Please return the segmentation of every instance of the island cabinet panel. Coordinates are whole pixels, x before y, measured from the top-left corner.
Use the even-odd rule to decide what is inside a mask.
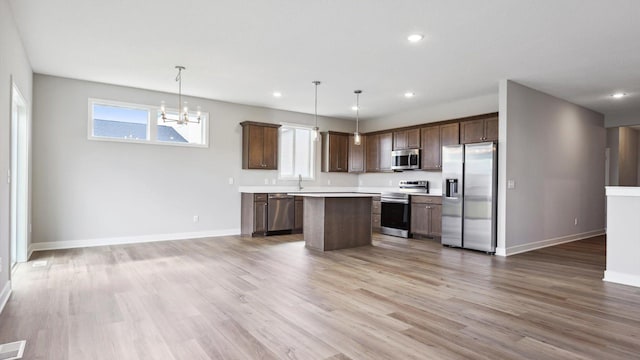
[[[401,130],[393,132],[393,150],[398,150],[413,149],[420,148],[420,129],[416,128],[417,129]]]
[[[441,223],[442,219],[441,202],[441,197],[437,196],[411,196],[411,214],[410,231],[412,235],[417,236],[437,237],[441,236]]]
[[[436,126],[431,126],[421,129],[421,140],[422,145],[421,158],[422,163],[421,168],[424,170],[441,170],[442,166],[441,153],[442,146],[459,144],[459,123],[453,123],[449,124]]]
[[[361,141],[360,145],[355,145],[354,140],[354,136],[350,135],[348,139],[348,153],[349,157],[348,164],[348,171],[351,173],[361,173],[365,171],[365,152],[367,137],[361,134]]]
[[[274,124],[251,122],[246,121],[241,123],[243,130],[242,169],[249,169],[277,170],[278,166],[278,129],[280,125]]]
[[[294,225],[293,232],[296,233],[301,233],[303,230],[303,198],[299,196],[295,196],[294,199]]]
[[[322,133],[322,172],[348,172],[349,148],[348,141],[349,143],[349,134],[345,133],[330,132]]]
[[[267,218],[268,214],[267,207],[267,193],[241,193],[241,232],[243,235],[262,236],[267,233]]]
[[[460,131],[461,143],[465,144],[470,143],[475,143],[489,141],[498,141],[498,116],[492,116],[487,118],[474,120],[464,121],[460,123]]]

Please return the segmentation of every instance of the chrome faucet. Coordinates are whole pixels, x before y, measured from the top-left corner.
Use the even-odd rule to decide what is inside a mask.
[[[302,190],[303,189],[302,184],[302,178],[301,174],[299,174],[298,181],[298,190]]]

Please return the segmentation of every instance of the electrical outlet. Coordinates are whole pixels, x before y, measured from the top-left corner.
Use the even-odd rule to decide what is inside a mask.
[[[574,225],[577,226],[578,224],[578,220],[577,216],[574,220]]]
[[[267,185],[269,184],[269,179],[267,178],[264,179],[264,184]]]
[[[199,217],[198,215],[194,215],[193,218],[193,222],[195,223],[199,222]]]
[[[273,177],[271,181],[272,185],[276,185],[276,179],[274,178]]]
[[[233,177],[229,177],[228,182],[230,185],[234,184],[234,179]]]
[[[388,184],[389,186],[393,186],[393,181],[391,180],[389,180]]]
[[[508,180],[507,183],[507,189],[515,189],[515,180]]]
[[[327,181],[327,185],[331,185],[331,181],[329,178]]]
[[[363,184],[363,180],[359,180],[359,185],[362,186]]]

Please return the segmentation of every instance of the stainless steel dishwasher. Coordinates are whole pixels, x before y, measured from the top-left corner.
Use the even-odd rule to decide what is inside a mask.
[[[294,197],[283,193],[268,194],[268,224],[267,231],[271,232],[292,230],[294,225]]]

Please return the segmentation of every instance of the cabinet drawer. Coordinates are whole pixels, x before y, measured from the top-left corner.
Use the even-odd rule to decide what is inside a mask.
[[[379,214],[376,214],[372,215],[372,228],[375,229],[379,229],[381,226],[381,215]]]
[[[379,201],[374,201],[376,200],[372,201],[372,213],[375,214],[381,214],[381,202]]]
[[[255,194],[254,195],[254,201],[259,202],[257,201],[262,201],[266,202],[268,198],[266,193],[257,193]]]
[[[411,197],[411,203],[414,204],[442,204],[442,197],[440,196],[430,196],[418,195],[414,195],[412,196]]]

